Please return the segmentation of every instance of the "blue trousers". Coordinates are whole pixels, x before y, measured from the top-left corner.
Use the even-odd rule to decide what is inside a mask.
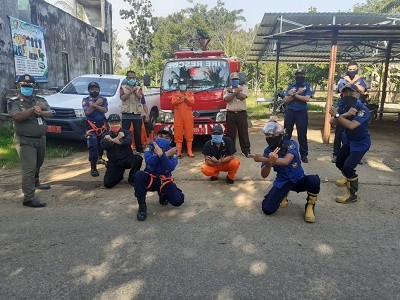
[[[152,184],[148,187],[151,180],[151,175],[143,171],[138,171],[135,175],[134,187],[135,191],[135,196],[137,198],[146,196],[147,191],[157,191],[159,195],[162,195],[168,202],[174,206],[181,206],[184,202],[184,195],[180,189],[176,185],[173,181],[166,183],[160,192],[160,188],[163,183],[160,178],[153,178]]]
[[[86,134],[88,151],[89,151],[89,161],[92,162],[97,162],[102,151],[100,146],[101,136],[98,136],[95,131],[93,131]]]
[[[343,144],[338,153],[336,162],[336,166],[343,174],[346,178],[354,178],[358,176],[356,173],[356,167],[360,162],[363,157],[367,151],[351,151],[350,149],[350,145],[348,144]]]
[[[284,137],[285,140],[290,140],[292,136],[294,125],[296,125],[299,145],[299,150],[301,157],[307,157],[308,155],[307,129],[308,125],[308,113],[306,110],[300,111],[295,111],[290,109],[286,109],[285,113],[284,122],[284,128],[286,129],[286,133]]]
[[[282,188],[272,187],[271,189],[265,196],[262,202],[262,209],[265,214],[269,215],[275,213],[279,208],[279,206],[284,197],[286,197],[289,191],[294,191],[298,193],[306,191],[313,194],[318,194],[320,190],[320,179],[318,175],[306,175],[297,182],[296,183],[288,182],[281,187]]]

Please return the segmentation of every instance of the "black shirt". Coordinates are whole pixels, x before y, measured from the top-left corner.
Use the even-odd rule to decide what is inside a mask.
[[[202,154],[206,156],[215,157],[216,159],[220,159],[224,157],[230,156],[236,153],[236,150],[234,145],[232,141],[229,137],[223,137],[223,141],[218,148],[215,143],[214,144],[211,140],[207,141],[203,148]]]

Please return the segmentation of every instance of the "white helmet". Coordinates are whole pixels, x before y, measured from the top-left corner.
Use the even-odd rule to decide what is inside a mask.
[[[283,136],[285,132],[284,127],[275,121],[268,121],[264,126],[262,130],[262,131],[266,137],[272,137]]]

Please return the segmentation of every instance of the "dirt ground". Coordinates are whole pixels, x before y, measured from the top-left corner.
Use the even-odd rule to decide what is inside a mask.
[[[75,153],[70,157],[55,159],[46,159],[41,171],[41,181],[49,183],[53,186],[50,191],[37,191],[37,195],[53,205],[62,205],[62,202],[78,197],[84,200],[93,199],[112,200],[115,195],[115,189],[123,191],[128,194],[132,192],[130,186],[125,181],[119,184],[116,188],[108,190],[102,187],[102,177],[104,173],[104,166],[99,164],[100,176],[96,178],[91,177],[89,173],[90,170],[86,151]],[[399,185],[400,163],[400,124],[394,116],[389,116],[383,121],[376,121],[371,124],[370,129],[372,140],[372,147],[365,157],[363,165],[359,166],[360,181],[377,184],[377,189],[382,189],[382,193],[385,194],[385,185]],[[324,113],[310,113],[308,134],[310,164],[302,164],[306,171],[319,174],[322,181],[332,181],[339,176],[334,164],[330,163],[332,144],[327,145],[322,143]],[[203,161],[201,150],[206,139],[200,137],[195,140],[194,144],[195,158],[191,159],[187,157],[182,158],[174,175],[178,181],[206,180],[199,170]],[[0,192],[4,201],[19,202],[22,196],[20,189],[21,181],[20,168],[0,170]],[[254,180],[260,180],[258,165],[254,163],[251,159],[247,159],[239,155],[242,164],[237,175],[237,181]],[[257,120],[252,122],[250,129],[250,137],[252,145],[252,153],[262,153],[266,144],[260,132],[266,120]],[[331,129],[330,141],[333,141],[333,129]],[[277,120],[283,124],[282,118],[278,116]],[[296,138],[296,131],[294,130],[294,138]],[[272,173],[269,179],[274,179]],[[240,149],[237,144],[238,154]]]

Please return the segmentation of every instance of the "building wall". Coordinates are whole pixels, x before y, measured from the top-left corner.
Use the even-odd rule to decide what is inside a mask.
[[[44,35],[47,55],[48,57],[48,78],[49,82],[40,84],[42,88],[58,87],[63,86],[70,80],[82,74],[95,73],[103,73],[112,74],[112,8],[110,3],[103,1],[104,29],[105,30],[101,31],[91,26],[56,7],[42,0],[25,0],[29,5],[29,11],[18,11],[18,0],[0,0],[0,5],[2,8],[0,11],[0,71],[2,75],[0,78],[0,98],[4,110],[5,89],[10,89],[15,88],[15,73],[14,62],[8,16],[12,16],[44,28]],[[96,67],[93,71],[93,58],[96,62]],[[68,57],[68,66],[64,62],[66,57]],[[107,62],[103,66],[103,59]]]

